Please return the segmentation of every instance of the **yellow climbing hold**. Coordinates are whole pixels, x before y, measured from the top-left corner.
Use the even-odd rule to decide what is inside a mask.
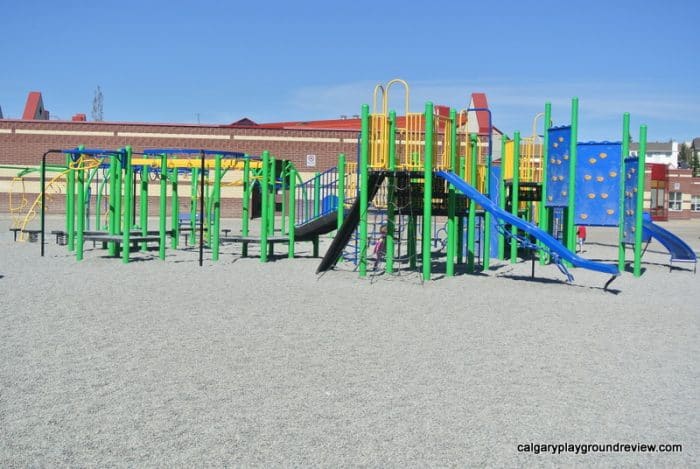
[[[604,177],[600,176],[597,176],[596,179],[597,182],[602,182],[604,181]]]
[[[589,199],[594,199],[596,196],[596,194],[594,193],[589,193],[588,196]]]
[[[588,218],[588,215],[584,213],[582,213],[581,215],[580,213],[580,218],[584,220]]]
[[[549,195],[551,196],[548,196],[548,201],[552,202],[551,201],[553,200],[553,196]]]
[[[567,191],[561,191],[561,195],[564,196],[568,195],[567,194]]]
[[[609,176],[613,178],[617,176],[617,173],[614,171],[610,171],[609,174]]]
[[[553,145],[554,148],[557,148],[558,147],[558,143],[556,142],[554,142]]]
[[[555,164],[556,160],[555,158],[551,158],[551,164]]]
[[[590,164],[595,164],[597,161],[597,159],[592,157],[588,160]]]
[[[569,159],[569,155],[568,154],[564,154],[563,157],[564,160],[568,160]]]
[[[555,174],[552,178],[552,181],[555,182],[559,179],[558,178]]]
[[[606,199],[608,198],[608,194],[606,193],[601,193],[600,196],[602,199]]]
[[[611,215],[615,212],[614,211],[613,209],[609,209],[605,212],[609,215]]]
[[[587,174],[583,176],[585,177],[584,178],[586,181],[591,180],[592,176]]]
[[[559,139],[558,137],[559,142],[563,142],[564,140],[564,138],[560,136]]]
[[[560,181],[563,181],[564,179],[564,175],[560,175],[559,178]]]
[[[601,152],[599,155],[600,158],[603,159],[607,158],[607,153]]]

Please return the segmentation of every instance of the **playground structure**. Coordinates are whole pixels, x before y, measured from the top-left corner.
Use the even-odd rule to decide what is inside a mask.
[[[626,250],[632,247],[634,276],[641,275],[646,126],[640,128],[640,149],[638,157],[629,157],[629,114],[623,115],[622,142],[578,142],[578,99],[572,99],[571,124],[559,127],[551,127],[551,104],[545,104],[543,140],[538,146],[536,129],[524,143],[517,131],[511,139],[503,135],[501,161],[494,165],[491,124],[486,135],[467,132],[464,116],[487,109],[450,110],[449,117],[435,112],[432,103],[426,103],[424,113],[409,113],[408,85],[401,80],[393,80],[384,87],[375,87],[373,112],[363,105],[359,165],[359,204],[355,204],[316,272],[323,272],[333,267],[357,230],[358,271],[361,277],[367,275],[370,239],[368,235],[370,204],[382,185],[386,184],[386,254],[386,273],[394,272],[396,226],[402,215],[408,217],[407,251],[411,269],[417,266],[417,252],[420,245],[422,278],[430,280],[432,267],[431,230],[435,217],[447,217],[446,276],[452,276],[465,251],[467,272],[476,272],[475,260],[481,258],[483,271],[489,268],[492,232],[497,232],[497,257],[504,259],[509,249],[511,263],[516,262],[521,248],[538,254],[540,264],[555,263],[571,282],[570,266],[611,274],[610,282],[626,268]],[[619,227],[617,265],[589,261],[575,255],[576,225]],[[387,107],[389,89],[396,84],[404,85],[406,113],[402,122]],[[673,260],[696,263],[695,254],[683,242],[674,240]],[[550,232],[557,220],[561,228],[555,237]],[[670,246],[669,236],[656,229],[657,236],[664,236]],[[377,97],[381,93],[383,106],[377,107]],[[482,222],[477,230],[477,216]],[[422,232],[418,234],[419,218]]]
[[[64,238],[68,251],[74,251],[77,260],[82,260],[86,241],[103,244],[111,257],[120,255],[124,263],[129,262],[130,246],[137,245],[144,252],[150,243],[158,244],[159,258],[165,259],[168,237],[171,248],[176,249],[181,234],[186,235],[192,244],[199,228],[200,264],[204,245],[211,249],[211,260],[219,260],[219,247],[224,242],[242,244],[242,256],[248,256],[248,244],[260,244],[260,260],[266,262],[273,253],[275,244],[288,244],[290,257],[294,257],[294,243],[304,241],[313,243],[314,255],[318,255],[318,237],[337,228],[337,196],[329,194],[343,188],[343,177],[338,181],[337,170],[332,184],[321,185],[327,175],[317,174],[309,181],[303,182],[292,162],[276,159],[266,152],[260,157],[224,151],[185,149],[148,149],[136,155],[130,147],[115,150],[79,148],[64,150],[52,150],[46,153],[39,168],[41,192],[15,229],[22,235],[31,232],[41,232],[42,256],[44,252],[46,189],[60,177],[65,179],[66,205],[65,230],[53,233]],[[243,187],[242,221],[240,234],[229,235],[232,230],[221,228],[221,188],[226,185]],[[150,230],[148,224],[150,181],[159,181],[158,202],[158,230]],[[178,184],[182,174],[190,178],[190,196],[189,213],[181,214]],[[49,165],[45,159],[50,152],[64,155],[66,165]],[[31,230],[26,227],[34,219],[37,208],[41,208],[41,230]],[[95,230],[89,230],[91,199],[95,199]],[[223,182],[227,171],[240,172],[240,177],[229,182]],[[48,168],[60,172],[49,184],[45,184]],[[252,218],[260,218],[259,230],[253,234],[249,223]],[[171,197],[170,224],[168,229],[167,197]],[[96,197],[90,197],[93,187]],[[277,218],[282,222],[275,227]]]
[[[42,191],[17,227],[23,237],[39,206],[41,210],[42,256],[44,247],[44,211],[50,188],[65,179],[66,206],[65,243],[82,260],[85,240],[103,244],[109,254],[128,262],[131,244],[147,251],[149,242],[157,244],[160,258],[165,260],[167,239],[175,250],[182,234],[190,245],[198,238],[200,266],[205,245],[211,252],[211,260],[218,261],[221,243],[239,243],[243,257],[248,255],[249,244],[260,244],[259,259],[265,263],[274,253],[274,244],[286,244],[290,258],[295,256],[295,242],[312,241],[314,256],[318,255],[319,235],[338,231],[316,272],[325,272],[342,259],[354,261],[361,277],[366,276],[373,243],[382,243],[381,254],[375,252],[374,270],[381,255],[387,274],[403,270],[397,264],[405,261],[407,270],[420,268],[423,280],[431,279],[434,250],[445,250],[446,276],[455,276],[456,266],[464,263],[468,274],[489,269],[492,257],[516,263],[519,257],[528,258],[543,264],[554,263],[571,282],[570,267],[585,268],[616,276],[627,267],[626,250],[632,247],[634,276],[641,276],[642,241],[652,235],[671,251],[671,262],[696,262],[695,255],[682,240],[642,219],[646,128],[641,126],[639,157],[629,157],[629,114],[623,116],[622,142],[578,142],[578,99],[572,99],[571,124],[553,127],[550,104],[534,118],[532,136],[521,138],[518,131],[495,142],[488,108],[437,109],[429,102],[421,113],[410,112],[408,85],[402,79],[375,87],[372,114],[364,104],[358,158],[356,163],[339,154],[338,165],[303,182],[292,162],[275,158],[265,151],[259,157],[228,151],[189,149],[148,149],[135,154],[130,147],[114,150],[79,148],[46,152],[64,154],[65,165],[47,165],[45,155],[40,169]],[[589,261],[576,255],[576,225],[618,227],[618,265]],[[221,189],[226,185],[242,187],[242,221],[240,234],[221,227]],[[148,230],[150,182],[159,181],[158,230]],[[390,89],[398,84],[404,87],[404,117],[388,109]],[[179,177],[191,179],[189,213],[180,213]],[[470,132],[470,119],[479,114],[488,118],[487,132]],[[20,212],[30,206],[24,195],[19,202],[11,200],[10,209]],[[90,230],[92,192],[95,196],[94,230]],[[223,182],[228,171],[241,173],[236,180]],[[167,225],[168,188],[171,196],[170,229]],[[543,137],[537,135],[537,120],[543,117]],[[250,219],[260,218],[259,230],[251,230]],[[500,142],[500,159],[493,161],[494,146]],[[46,170],[58,173],[47,184]],[[23,183],[20,175],[12,185]]]

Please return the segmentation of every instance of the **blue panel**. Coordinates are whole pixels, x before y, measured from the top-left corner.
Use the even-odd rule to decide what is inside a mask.
[[[569,173],[570,161],[569,154],[571,135],[571,126],[549,128],[549,137],[547,169],[548,180],[547,185],[547,199],[546,206],[551,207],[563,207],[568,206],[568,195]]]
[[[624,232],[624,242],[628,244],[633,244],[635,236],[635,221],[637,197],[637,181],[638,157],[624,159],[626,167],[624,185]]]
[[[577,144],[577,160],[575,194],[575,224],[593,226],[617,226],[619,222],[619,208],[621,144],[616,142],[592,142]]]

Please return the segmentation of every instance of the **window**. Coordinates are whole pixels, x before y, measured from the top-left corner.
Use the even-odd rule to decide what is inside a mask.
[[[700,195],[692,195],[691,198],[691,210],[695,212],[700,212]]]
[[[680,211],[681,209],[682,193],[680,192],[669,192],[669,210],[676,211]]]

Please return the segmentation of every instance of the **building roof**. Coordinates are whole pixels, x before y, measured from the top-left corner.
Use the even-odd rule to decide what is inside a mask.
[[[31,91],[28,96],[22,118],[22,120],[49,120],[49,112],[44,107],[42,96],[40,92],[36,91]]]
[[[694,138],[692,141],[691,147],[695,150],[700,150],[700,137],[696,137],[698,138]]]
[[[293,121],[252,124],[263,128],[274,129],[301,130],[299,129],[320,130],[350,130],[359,132],[361,129],[361,119],[357,117],[347,118],[307,121]],[[475,122],[467,127],[470,132],[476,132],[481,135],[488,135],[489,123],[489,116],[487,99],[485,93],[472,93],[470,104],[470,109],[483,109],[479,111],[473,111],[468,114],[468,119]],[[443,117],[449,117],[449,106],[435,105],[434,107],[436,115]],[[406,116],[397,116],[396,126],[400,128],[406,127]],[[228,125],[232,127],[241,125],[241,120]],[[497,132],[500,133],[495,127],[491,127]],[[440,127],[441,131],[444,127],[444,123]]]

